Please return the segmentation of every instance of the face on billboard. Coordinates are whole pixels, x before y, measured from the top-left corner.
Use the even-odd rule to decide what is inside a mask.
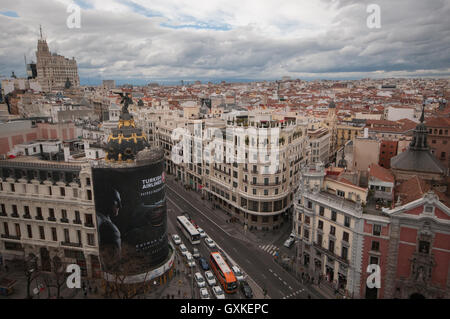
[[[167,256],[168,252],[166,207],[165,194],[165,180],[162,161],[144,166],[125,168],[93,168],[93,179],[98,232],[100,257],[103,270],[107,272],[127,272],[131,274],[145,271],[149,268],[162,262]],[[131,269],[124,266],[128,264],[133,264]]]

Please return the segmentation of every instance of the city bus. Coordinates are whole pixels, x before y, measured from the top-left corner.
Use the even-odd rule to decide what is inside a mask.
[[[185,216],[177,216],[177,223],[178,227],[189,241],[193,244],[200,244],[200,235],[196,228],[195,228]]]
[[[210,264],[211,268],[215,273],[225,292],[230,294],[236,292],[238,287],[238,282],[234,274],[222,256],[219,252],[211,252],[210,257]]]

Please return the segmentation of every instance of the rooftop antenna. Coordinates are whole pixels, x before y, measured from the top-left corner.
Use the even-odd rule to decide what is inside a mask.
[[[41,41],[43,39],[42,32],[42,27],[40,24],[40,35]]]

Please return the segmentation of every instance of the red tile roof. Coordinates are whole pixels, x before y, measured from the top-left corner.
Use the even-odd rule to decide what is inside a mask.
[[[387,169],[382,167],[375,163],[372,163],[369,167],[369,176],[374,177],[382,181],[394,183],[395,180],[393,175],[390,170]]]

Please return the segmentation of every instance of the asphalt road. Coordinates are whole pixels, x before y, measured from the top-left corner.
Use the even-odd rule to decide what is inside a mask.
[[[172,225],[176,225],[176,216],[181,215],[182,212],[187,212],[199,227],[203,228],[208,235],[222,248],[243,271],[255,281],[260,288],[266,288],[270,297],[274,299],[291,298],[297,298],[306,299],[309,293],[314,298],[323,298],[317,292],[299,283],[294,277],[275,262],[272,255],[258,248],[256,244],[249,243],[248,241],[236,238],[228,233],[224,227],[223,222],[214,218],[214,214],[208,213],[208,210],[202,205],[198,205],[192,197],[189,197],[189,192],[180,190],[176,185],[172,185],[168,182],[166,190],[169,205],[173,207],[169,211],[168,217]],[[203,256],[207,257],[209,253],[208,248],[202,239],[202,244],[198,245]],[[278,246],[282,246],[283,238],[278,242]],[[187,239],[181,235],[183,242],[187,243]],[[188,246],[190,251],[192,251],[192,247]]]

